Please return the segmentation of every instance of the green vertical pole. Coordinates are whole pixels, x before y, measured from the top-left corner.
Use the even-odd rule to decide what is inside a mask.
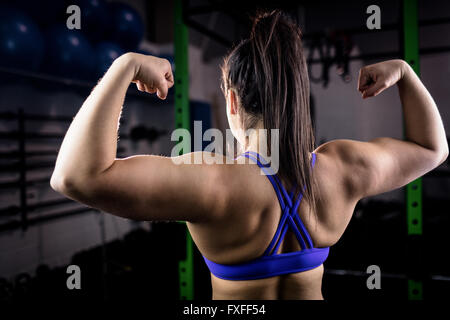
[[[404,59],[412,68],[419,77],[420,74],[419,45],[417,0],[403,0],[403,37]],[[416,243],[421,243],[422,227],[422,181],[420,177],[406,186],[406,204],[408,241],[410,241],[414,238]],[[421,300],[423,297],[423,292],[422,281],[415,279],[408,279],[408,298],[411,300]],[[412,250],[408,250],[408,254],[412,255]],[[409,259],[411,263],[415,259]],[[421,250],[419,245],[416,249]],[[419,261],[416,265],[420,265]],[[418,256],[420,257],[420,252]]]
[[[175,0],[174,25],[174,33],[175,44],[174,48],[175,54],[175,116],[176,128],[182,128],[190,130],[189,88],[188,49],[188,30],[183,21],[183,11],[182,0]],[[178,261],[179,285],[179,298],[182,300],[192,300],[194,297],[193,268],[193,244],[191,236],[188,229],[186,227],[186,255],[185,260]]]

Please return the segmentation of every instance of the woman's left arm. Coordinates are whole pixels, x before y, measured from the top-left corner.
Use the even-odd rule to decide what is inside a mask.
[[[126,92],[131,82],[135,82],[139,90],[157,94],[159,98],[165,99],[169,88],[173,85],[173,78],[169,61],[164,59],[133,53],[129,53],[118,58],[113,64],[86,100],[68,129],[58,155],[51,181],[52,188],[72,199],[116,215],[141,220],[201,220],[203,212],[214,209],[216,199],[210,196],[208,201],[202,192],[210,193],[214,188],[209,181],[215,181],[221,166],[215,165],[176,165],[170,158],[151,156],[136,156],[123,159],[116,159],[119,120]],[[182,195],[185,201],[180,201],[178,196]]]

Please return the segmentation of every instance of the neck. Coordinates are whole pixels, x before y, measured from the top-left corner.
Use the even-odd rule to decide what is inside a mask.
[[[261,152],[261,150],[267,150],[267,131],[262,129],[264,129],[262,122],[263,121],[258,121],[257,125],[249,131],[248,135],[245,135],[244,140],[243,150],[246,151]]]
[[[251,130],[248,133],[244,138],[245,143],[243,147],[245,151],[252,151],[257,153],[265,159],[270,165],[270,169],[274,174],[278,173],[280,160],[279,155],[279,145],[272,145],[270,140],[268,142],[268,130],[264,130],[262,122],[263,121],[259,121],[257,125]],[[269,143],[271,144],[270,149],[271,151],[269,156]],[[273,138],[277,139],[277,137],[272,136],[271,141]]]

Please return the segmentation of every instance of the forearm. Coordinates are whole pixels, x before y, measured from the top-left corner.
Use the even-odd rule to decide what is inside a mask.
[[[403,110],[404,118],[405,136],[406,140],[413,142],[427,149],[435,152],[443,158],[442,162],[448,154],[448,147],[444,127],[437,107],[432,97],[412,68],[404,62],[404,71],[402,79],[398,83],[398,88]]]
[[[116,157],[118,126],[122,107],[127,89],[135,74],[134,66],[131,59],[126,56],[122,56],[116,60],[83,104],[70,126],[65,136],[58,155],[52,179],[80,179],[98,174],[112,165]]]

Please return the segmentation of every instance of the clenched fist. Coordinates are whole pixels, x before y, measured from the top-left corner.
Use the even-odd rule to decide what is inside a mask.
[[[363,99],[375,96],[396,83],[403,78],[405,71],[409,66],[404,60],[398,59],[394,59],[366,66],[360,69],[358,83],[358,91],[360,91]]]
[[[132,82],[136,84],[138,90],[145,92],[152,93],[150,94],[156,93],[160,99],[165,99],[168,93],[168,89],[174,85],[173,75],[170,62],[166,59],[153,56],[135,53],[127,53],[119,58],[121,59],[127,59],[134,67],[134,74]]]

